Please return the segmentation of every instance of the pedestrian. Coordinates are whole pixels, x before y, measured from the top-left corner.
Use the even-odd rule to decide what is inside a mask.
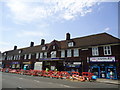
[[[111,70],[110,73],[110,79],[113,79],[114,74]]]
[[[50,69],[46,68],[46,72],[50,71],[48,70]]]

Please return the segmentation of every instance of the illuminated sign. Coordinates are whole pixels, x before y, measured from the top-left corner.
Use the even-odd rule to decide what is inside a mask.
[[[90,62],[115,62],[115,57],[111,56],[112,57],[90,57]]]

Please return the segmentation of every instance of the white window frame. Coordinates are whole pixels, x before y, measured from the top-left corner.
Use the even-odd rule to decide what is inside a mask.
[[[31,52],[28,56],[28,59],[31,59],[32,55]]]
[[[18,55],[18,59],[19,61],[21,56],[19,55]]]
[[[68,45],[68,47],[73,47],[74,46],[74,42],[69,42]]]
[[[55,47],[57,46],[53,46],[53,49],[57,48]]]
[[[74,57],[78,57],[79,55],[79,49],[74,49]]]
[[[99,51],[98,47],[92,47],[92,56],[98,56],[99,55]]]
[[[71,49],[67,49],[67,57],[71,57],[72,55],[72,50]]]
[[[44,52],[44,58],[47,58],[47,52]]]
[[[42,50],[46,50],[46,46],[44,46],[43,45]]]
[[[51,51],[50,55],[51,53],[51,58],[56,58],[56,53],[58,52],[54,51]]]
[[[43,52],[40,53],[40,58],[43,58]]]
[[[27,59],[27,54],[25,54],[24,57],[24,59]]]
[[[107,46],[103,46],[104,51],[104,55],[112,55],[111,48],[111,46],[109,45]]]
[[[61,57],[65,57],[65,50],[61,50]]]
[[[39,57],[39,53],[36,53],[36,59],[40,58]]]

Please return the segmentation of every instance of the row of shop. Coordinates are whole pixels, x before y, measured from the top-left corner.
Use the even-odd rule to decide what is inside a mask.
[[[88,62],[87,62],[89,66],[87,67],[89,68],[83,68],[86,67],[82,61],[64,61],[64,59],[60,58],[43,59],[40,61],[39,59],[39,62],[33,62],[35,63],[28,61],[30,62],[21,62],[23,63],[17,62],[12,62],[8,64],[6,63],[5,65],[4,63],[2,64],[4,68],[6,67],[14,69],[22,69],[27,70],[31,69],[38,70],[45,70],[47,68],[50,70],[66,71],[70,72],[75,71],[80,72],[80,73],[84,71],[92,72],[93,73],[99,78],[105,78],[110,79],[111,77],[111,72],[112,74],[112,78],[114,79],[118,79],[117,72],[117,59],[116,61],[114,56],[110,57],[90,57]]]

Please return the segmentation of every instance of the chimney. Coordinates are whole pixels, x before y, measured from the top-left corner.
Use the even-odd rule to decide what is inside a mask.
[[[66,33],[66,40],[70,40],[70,33]]]
[[[17,48],[17,46],[14,46],[14,50],[18,49]]]
[[[44,45],[45,44],[45,40],[43,39],[41,39],[41,45]]]
[[[34,42],[31,42],[30,45],[30,47],[33,47],[34,46]]]

